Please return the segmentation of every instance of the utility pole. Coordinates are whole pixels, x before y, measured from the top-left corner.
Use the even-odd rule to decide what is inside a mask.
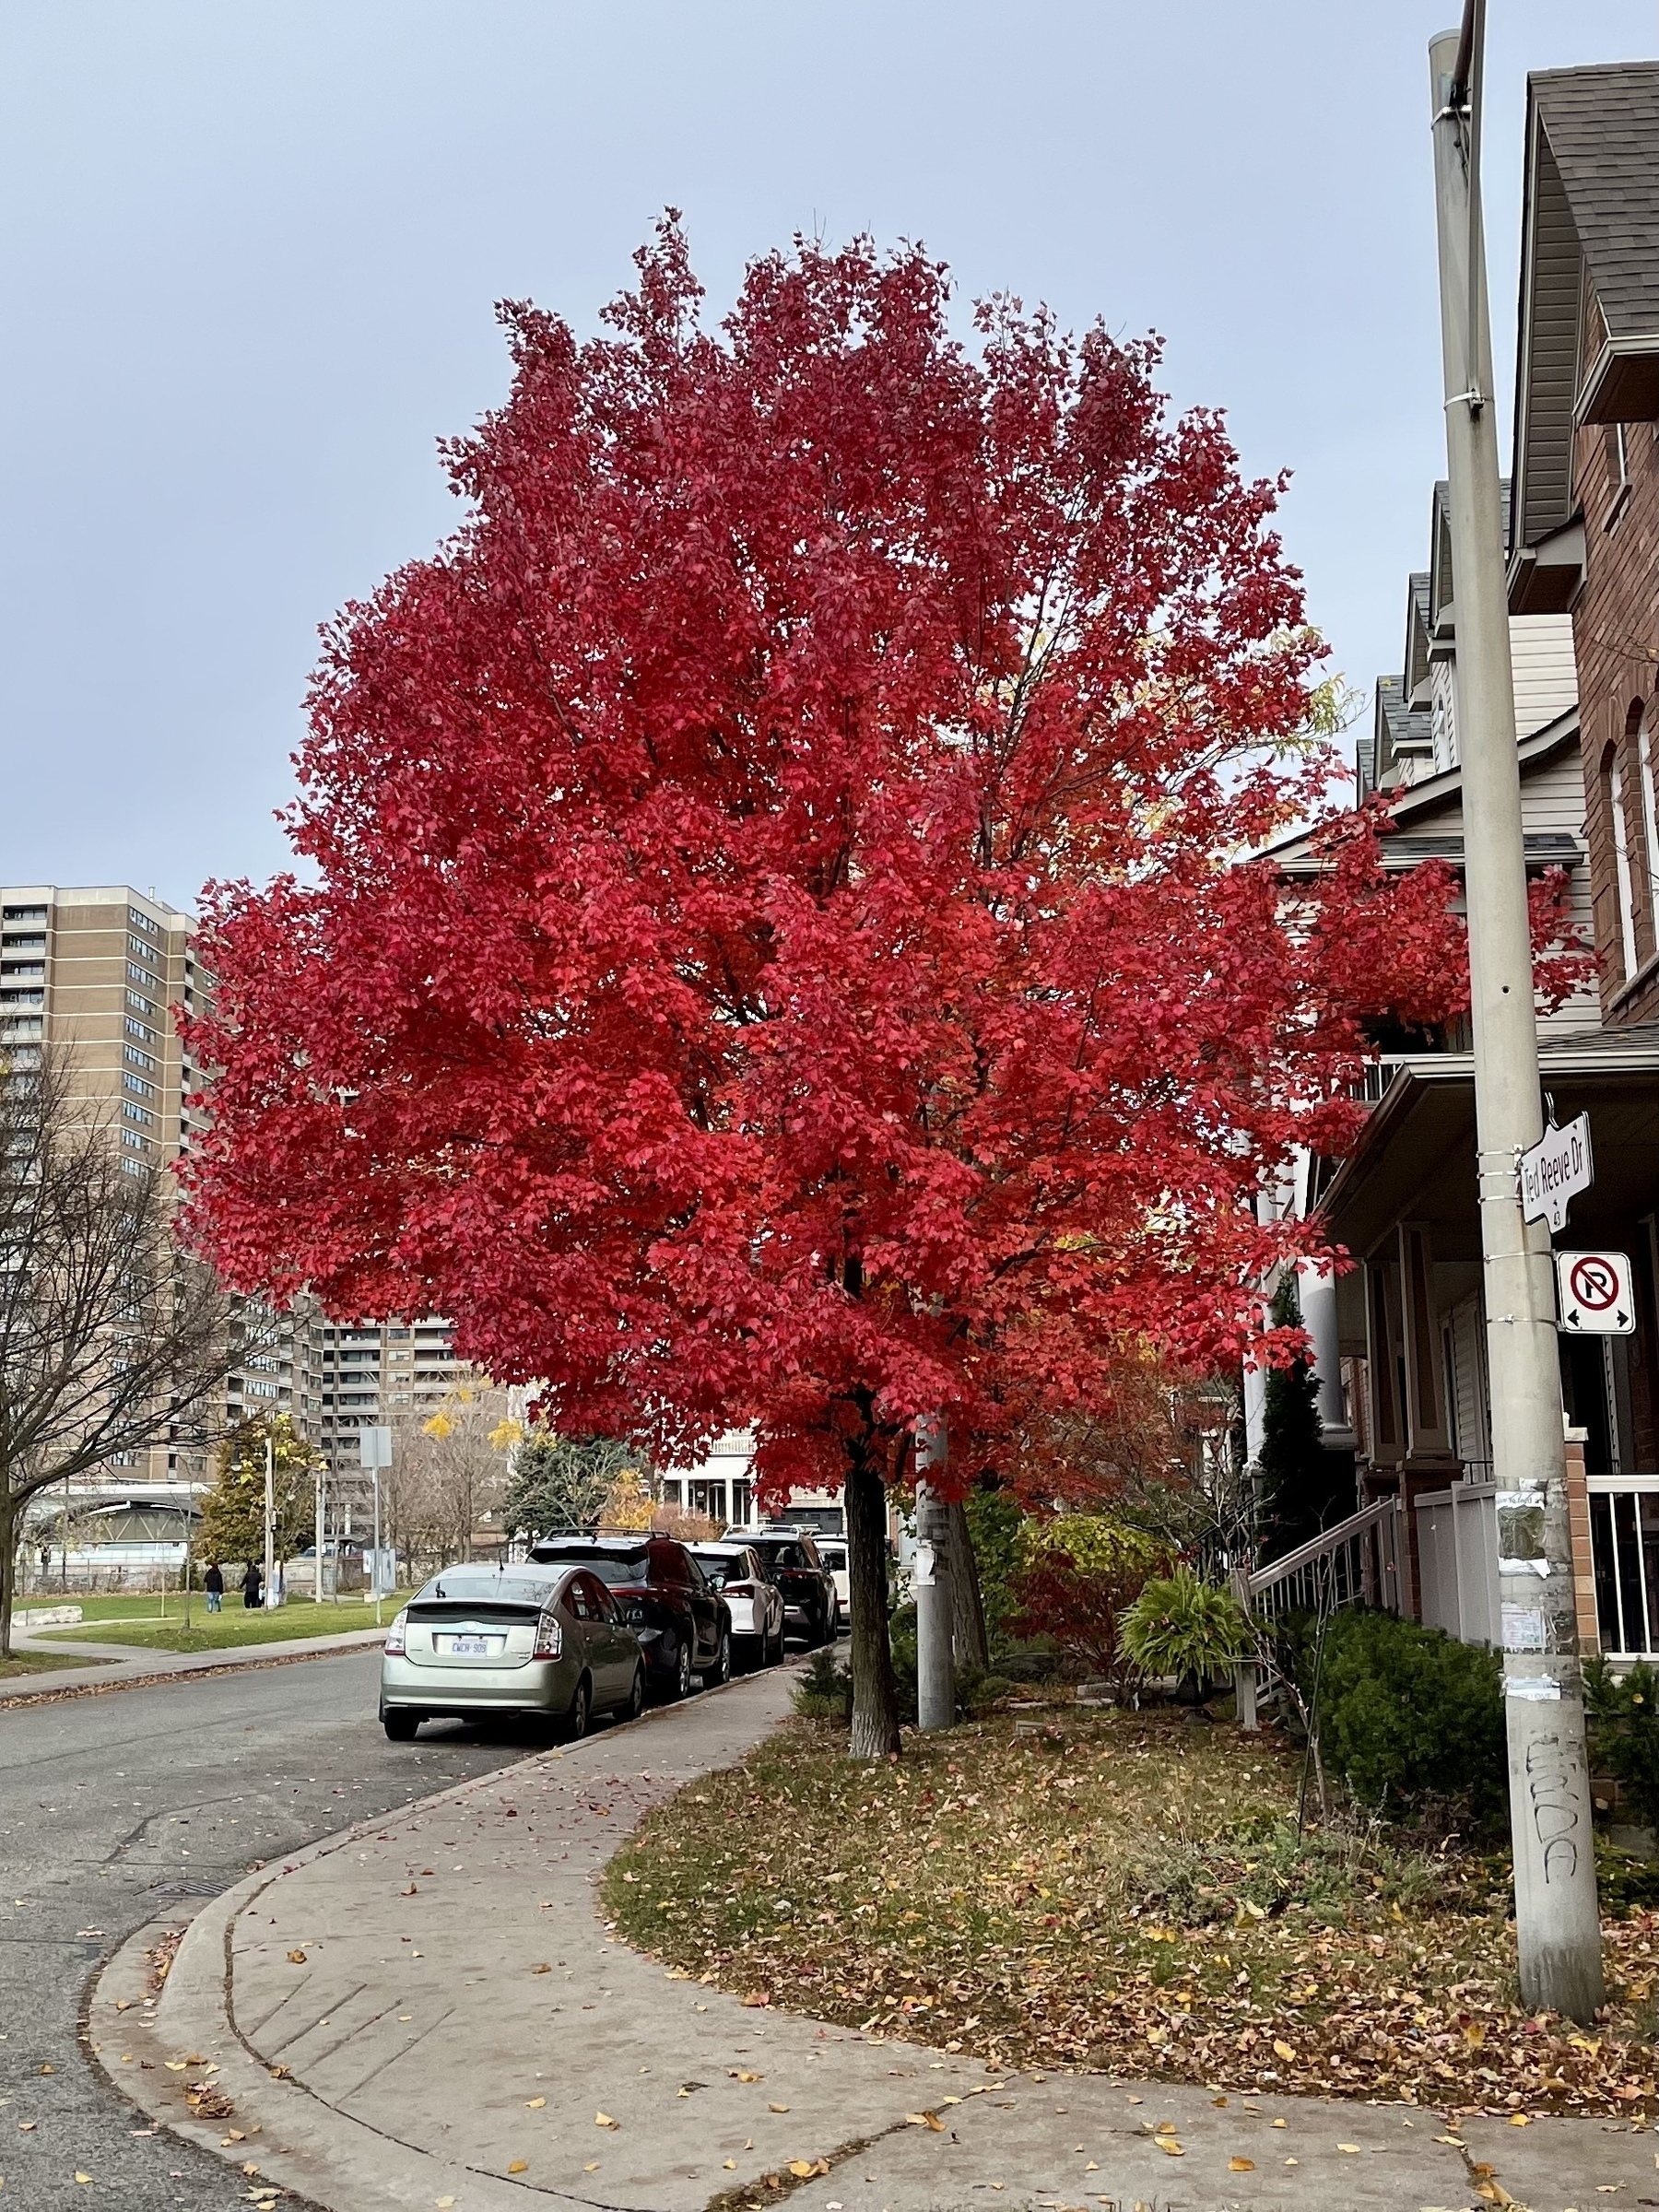
[[[1543,1130],[1506,588],[1479,168],[1484,0],[1466,0],[1461,30],[1433,40],[1430,51],[1457,663],[1456,730],[1462,765],[1480,1223],[1488,1344],[1519,1965],[1523,2002],[1589,2023],[1604,1994],[1584,1724],[1566,1498],[1563,1420],[1548,1230],[1524,1220],[1518,1160]]]
[[[274,1609],[276,1605],[275,1575],[276,1525],[274,1475],[274,1433],[267,1424],[265,1449],[264,1575],[264,1605],[266,1609]]]
[[[954,1621],[948,1510],[930,1479],[931,1471],[945,1467],[948,1449],[946,1425],[942,1418],[917,1423],[915,1436],[917,1552],[913,1576],[917,1618],[918,1678],[918,1723],[923,1731],[949,1728],[956,1721],[953,1639]]]

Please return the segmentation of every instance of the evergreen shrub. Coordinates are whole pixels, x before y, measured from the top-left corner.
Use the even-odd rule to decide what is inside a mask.
[[[1499,1818],[1507,1805],[1507,1756],[1499,1654],[1387,1612],[1359,1608],[1337,1612],[1326,1624],[1315,1719],[1326,1772],[1343,1780],[1359,1805],[1393,1816],[1418,1816],[1438,1807],[1465,1806],[1478,1823]],[[1312,1697],[1317,1640],[1310,1635],[1299,1639],[1298,1685],[1305,1700]]]

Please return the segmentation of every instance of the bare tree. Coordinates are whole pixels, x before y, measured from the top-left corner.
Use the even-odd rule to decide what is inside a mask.
[[[47,1053],[37,1067],[0,1066],[0,1656],[8,1655],[18,1552],[29,1501],[43,1489],[164,1442],[206,1442],[214,1393],[247,1347],[229,1347],[227,1300],[206,1268],[177,1252],[171,1231],[172,1189],[166,1167],[124,1156],[110,1129],[70,1096],[64,1062]]]
[[[478,1533],[498,1519],[507,1490],[509,1448],[520,1432],[510,1418],[507,1393],[485,1384],[462,1384],[449,1394],[441,1406],[430,1414],[410,1415],[394,1423],[393,1465],[382,1486],[388,1523],[387,1539],[420,1575],[471,1557]]]

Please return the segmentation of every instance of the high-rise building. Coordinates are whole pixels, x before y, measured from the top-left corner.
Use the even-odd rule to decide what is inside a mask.
[[[65,1062],[70,1100],[107,1127],[135,1172],[177,1159],[206,1121],[187,1100],[202,1078],[180,1041],[172,1009],[200,1010],[210,999],[213,980],[196,957],[194,918],[128,886],[71,888],[49,886],[0,887],[0,1061],[28,1066],[48,1044]],[[210,1435],[244,1420],[284,1412],[322,1449],[329,1465],[331,1493],[348,1518],[368,1483],[361,1471],[357,1432],[363,1427],[430,1416],[460,1384],[480,1381],[454,1361],[448,1323],[429,1316],[407,1323],[337,1324],[324,1321],[309,1298],[276,1317],[252,1300],[233,1300],[230,1336],[244,1352],[207,1414]],[[106,1472],[116,1485],[199,1483],[211,1477],[211,1452],[194,1437],[179,1437]]]
[[[16,1066],[29,1066],[49,1045],[62,1065],[71,1103],[107,1128],[125,1167],[135,1175],[170,1164],[187,1147],[194,1116],[186,1101],[198,1078],[180,1039],[171,1009],[201,1006],[207,982],[195,959],[194,918],[129,886],[79,887],[38,886],[0,887],[0,1058]],[[146,1453],[130,1454],[108,1471],[115,1481],[161,1483],[200,1480],[206,1472],[206,1452],[195,1437],[176,1436]]]
[[[48,1040],[65,1062],[72,1097],[109,1124],[135,1169],[174,1159],[188,1140],[190,1116],[183,1099],[196,1081],[168,1009],[200,1005],[204,983],[194,956],[194,919],[129,887],[71,888],[38,886],[0,888],[0,1051],[14,1064],[28,1065]]]

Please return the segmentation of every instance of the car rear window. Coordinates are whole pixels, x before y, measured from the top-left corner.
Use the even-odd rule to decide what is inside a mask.
[[[648,1554],[642,1551],[632,1554],[601,1550],[578,1545],[539,1545],[535,1548],[537,1559],[550,1564],[580,1565],[611,1587],[628,1586],[643,1583],[646,1579]]]
[[[804,1567],[808,1564],[801,1544],[794,1541],[768,1543],[760,1539],[757,1547],[774,1567],[788,1569]]]
[[[697,1547],[692,1554],[711,1585],[717,1589],[724,1587],[728,1581],[747,1579],[750,1571],[747,1555],[713,1552]]]
[[[412,1604],[418,1606],[435,1603],[493,1604],[529,1607],[539,1610],[553,1599],[559,1585],[559,1578],[468,1574],[442,1574],[435,1578],[418,1594]]]

